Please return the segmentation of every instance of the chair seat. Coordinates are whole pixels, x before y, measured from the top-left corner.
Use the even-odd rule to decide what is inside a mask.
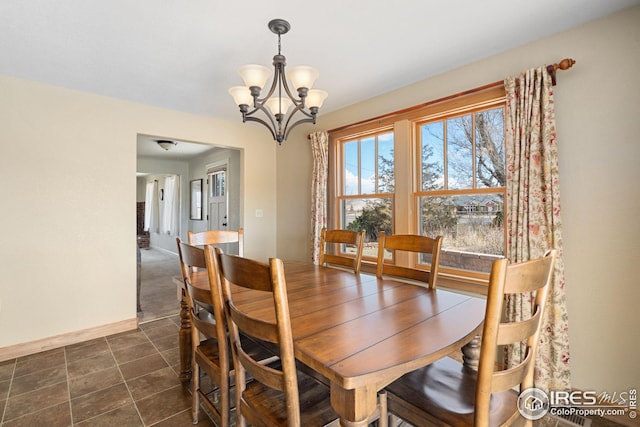
[[[300,405],[302,409],[300,413],[301,421],[300,425],[304,427],[319,427],[334,423],[339,417],[330,406],[330,393],[329,388],[321,385],[318,381],[298,370],[297,375]],[[264,421],[264,425],[272,427],[288,425],[285,397],[283,393],[268,387],[257,381],[249,381],[242,396],[252,401],[259,411],[259,417]],[[252,411],[247,406],[244,411]]]
[[[462,426],[473,426],[474,406],[477,372],[452,359],[447,357],[425,367],[409,373],[401,377],[386,388],[389,410],[402,415],[403,418],[410,422],[422,419],[437,425]],[[490,426],[497,426],[502,425],[512,417],[516,409],[518,395],[513,389],[502,392],[492,394],[490,408]],[[400,400],[397,396],[403,396]]]

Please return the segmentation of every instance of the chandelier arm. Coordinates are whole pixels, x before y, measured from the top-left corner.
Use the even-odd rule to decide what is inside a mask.
[[[269,112],[269,109],[264,106],[264,103],[256,103],[256,104],[252,110],[248,112],[244,113],[244,117],[247,117],[252,116],[259,111],[262,111],[267,117],[271,123],[275,130],[276,125],[274,119],[275,119],[274,115]]]
[[[287,140],[288,136],[292,129],[301,124],[306,123],[314,123],[315,125],[315,117],[313,118],[308,118],[302,119],[292,124],[288,129],[285,127],[284,139]]]
[[[268,128],[274,140],[278,140],[275,130],[265,121],[259,118],[253,117],[245,117],[246,121],[251,121],[259,123],[263,125]]]
[[[257,103],[264,104],[273,94],[274,93],[277,86],[277,81],[278,81],[277,77],[278,73],[276,68],[276,73],[274,76],[274,78],[270,88],[268,92],[265,96],[261,98],[255,97],[255,103]]]
[[[261,119],[255,118],[247,116],[252,116],[259,111],[262,111],[270,121],[272,129],[281,128],[280,122],[276,127],[277,118],[276,120],[275,116],[269,111],[269,109],[265,107],[263,103],[259,103],[251,112],[245,113],[245,117],[252,118],[252,121],[260,121],[265,122]]]
[[[301,106],[301,108],[304,108],[304,97],[296,98],[296,97],[291,91],[287,82],[286,78],[284,78],[284,71],[283,74],[283,85],[286,93],[296,106]]]
[[[292,110],[290,112],[287,116],[284,126],[284,129],[285,133],[289,133],[287,131],[289,124],[293,118],[293,117],[298,111],[300,112],[309,118],[310,119],[300,119],[303,120],[315,120],[312,114],[309,113],[304,110],[302,105],[300,104],[301,105],[296,105],[296,107]],[[296,125],[291,125],[294,126]]]

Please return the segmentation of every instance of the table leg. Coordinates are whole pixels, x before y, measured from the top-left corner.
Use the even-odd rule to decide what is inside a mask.
[[[345,390],[331,382],[331,404],[333,408],[340,417],[340,425],[343,427],[352,427],[367,426],[369,423],[369,418],[377,410],[377,389],[374,387],[367,387]]]
[[[182,290],[182,297],[180,300],[180,318],[179,341],[180,367],[180,379],[183,385],[186,386],[190,383],[192,375],[191,364],[192,360],[191,353],[191,325],[189,317],[188,308],[184,294],[184,290]]]
[[[461,349],[463,354],[462,358],[463,358],[464,365],[476,370],[478,369],[479,360],[480,354],[480,346],[481,340],[479,335],[476,335],[471,341],[464,345]]]

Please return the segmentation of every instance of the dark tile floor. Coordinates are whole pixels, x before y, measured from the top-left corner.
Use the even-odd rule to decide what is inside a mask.
[[[123,427],[144,426],[172,427],[191,426],[190,404],[191,395],[179,382],[178,329],[179,317],[171,317],[143,324],[136,330],[89,341],[7,361],[0,362],[0,427],[119,426]],[[205,413],[201,412],[199,426],[216,426]]]
[[[0,427],[147,427],[183,427],[192,426],[190,410],[191,394],[181,384],[178,376],[179,368],[178,339],[179,317],[174,316],[142,324],[135,330],[11,360],[0,362]],[[556,419],[546,417],[535,424],[540,427],[557,427],[570,425]],[[201,409],[199,427],[216,427],[216,423]],[[610,427],[619,425],[606,419],[593,419],[592,427]],[[403,422],[397,427],[412,427]]]

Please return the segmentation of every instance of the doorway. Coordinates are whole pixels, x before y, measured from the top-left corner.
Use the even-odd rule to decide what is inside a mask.
[[[175,314],[179,313],[179,305],[175,277],[180,275],[180,271],[176,245],[176,237],[180,237],[185,242],[187,238],[187,230],[198,232],[210,229],[238,229],[241,225],[240,183],[241,179],[241,150],[213,146],[196,142],[180,141],[163,136],[138,135],[137,140],[137,202],[144,202],[146,180],[159,176],[174,175],[179,176],[179,191],[180,195],[178,227],[174,236],[151,230],[149,234],[149,250],[141,249],[141,280],[140,303],[142,311],[138,313],[139,321],[144,322],[171,315],[171,307],[175,307]],[[202,201],[203,213],[200,218],[191,219],[191,199],[190,184],[192,180],[202,180]],[[156,140],[172,140],[176,142],[168,151],[158,146]]]

